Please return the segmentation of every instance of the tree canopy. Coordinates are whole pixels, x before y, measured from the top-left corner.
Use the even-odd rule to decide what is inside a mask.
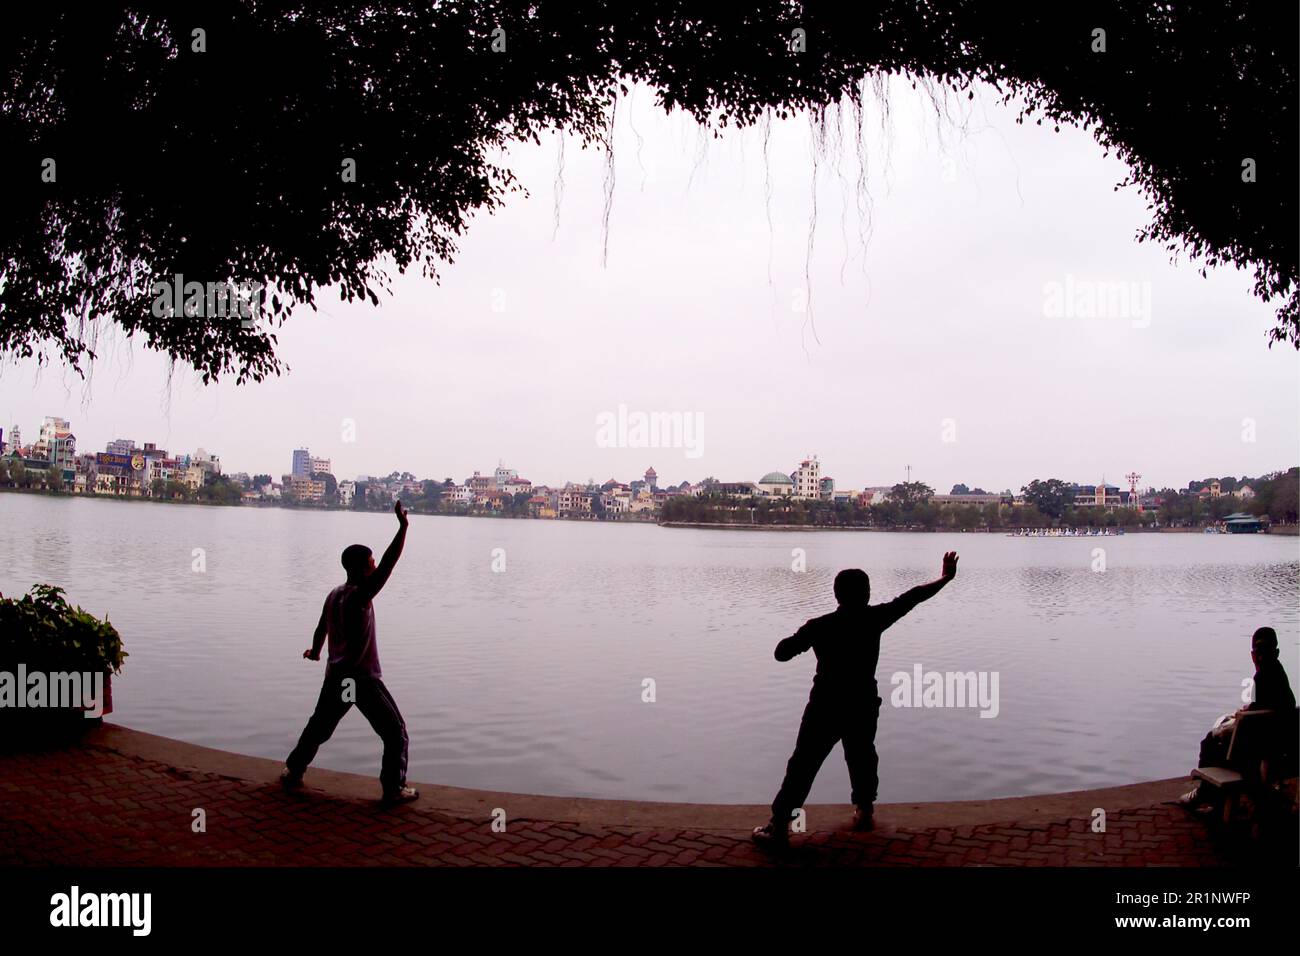
[[[1270,340],[1300,344],[1297,266],[1297,9],[1249,0],[1000,5],[974,0],[875,0],[849,5],[771,0],[737,3],[472,0],[442,3],[254,0],[169,5],[47,2],[9,11],[0,38],[0,139],[5,188],[0,209],[0,352],[16,358],[60,359],[81,371],[108,322],[199,372],[205,382],[227,375],[254,381],[282,371],[274,331],[288,315],[334,285],[343,299],[377,301],[390,282],[383,261],[434,277],[450,263],[473,214],[496,209],[519,184],[498,162],[504,148],[558,128],[607,149],[618,94],[636,81],[650,85],[664,108],[686,110],[715,133],[806,110],[824,128],[828,107],[849,110],[861,145],[864,98],[883,95],[883,78],[900,73],[927,87],[938,109],[980,80],[1025,106],[1022,120],[1084,128],[1128,165],[1127,185],[1147,196],[1152,221],[1135,236],[1212,267],[1227,262],[1253,270],[1256,296],[1278,309]],[[158,307],[155,282],[254,282],[266,287],[265,322]]]

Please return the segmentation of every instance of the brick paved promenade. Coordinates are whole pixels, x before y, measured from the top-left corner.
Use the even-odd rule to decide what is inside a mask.
[[[765,808],[591,800],[503,794],[417,784],[423,796],[414,804],[385,810],[376,803],[377,781],[354,775],[311,769],[304,792],[286,795],[277,785],[279,763],[199,747],[106,724],[90,732],[80,747],[42,754],[0,754],[0,865],[342,865],[765,866],[960,866],[965,865],[1064,866],[1222,865],[1225,861],[1207,837],[1204,824],[1165,802],[1189,787],[1184,779],[1049,796],[953,803],[880,805],[874,834],[851,833],[849,806],[809,806],[808,833],[794,838],[790,854],[775,860],[749,843],[748,830],[765,819]],[[499,807],[506,813],[506,833],[492,832],[492,812]],[[1106,810],[1106,832],[1092,833],[1093,809]],[[192,832],[195,808],[206,814],[206,833]]]

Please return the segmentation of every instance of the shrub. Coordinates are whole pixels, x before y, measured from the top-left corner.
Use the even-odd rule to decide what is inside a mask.
[[[26,596],[18,599],[0,597],[0,670],[13,670],[20,661],[30,670],[101,672],[107,674],[119,674],[126,655],[120,635],[107,619],[101,620],[79,607],[73,608],[65,601],[63,588],[47,585],[34,585]]]
[[[19,665],[23,665],[28,673],[104,673],[106,682],[120,671],[126,655],[120,635],[108,620],[101,620],[79,607],[71,607],[65,599],[63,589],[49,585],[35,585],[20,599],[0,597],[0,671],[17,676]],[[89,724],[80,708],[18,708],[0,707],[0,722],[8,730],[3,736],[11,743],[60,741],[79,734]],[[17,693],[26,694],[26,687],[16,687]]]

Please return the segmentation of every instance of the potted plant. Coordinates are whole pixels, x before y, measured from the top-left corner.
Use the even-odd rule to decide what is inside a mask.
[[[119,633],[107,619],[100,619],[79,607],[69,606],[60,587],[35,584],[23,598],[6,598],[0,593],[0,730],[0,736],[18,744],[59,741],[78,736],[89,725],[85,696],[92,690],[83,686],[84,680],[103,675],[102,714],[112,712],[111,678],[120,671],[126,654]],[[54,675],[77,675],[82,701],[60,699],[70,686]]]

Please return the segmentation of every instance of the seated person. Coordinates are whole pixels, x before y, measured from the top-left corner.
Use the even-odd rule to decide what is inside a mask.
[[[1280,661],[1277,635],[1272,627],[1261,627],[1253,634],[1251,656],[1256,668],[1253,682],[1254,694],[1252,703],[1219,720],[1209,734],[1202,740],[1198,767],[1229,766],[1227,755],[1237,721],[1245,712],[1265,710],[1290,713],[1297,705],[1286,672]],[[1187,807],[1196,807],[1206,802],[1207,796],[1204,783],[1199,781],[1197,787],[1182,797],[1179,802]]]

